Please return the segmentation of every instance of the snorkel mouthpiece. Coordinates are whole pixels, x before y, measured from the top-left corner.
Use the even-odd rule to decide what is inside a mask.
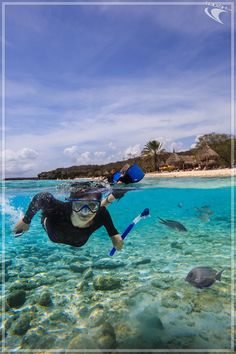
[[[141,214],[141,217],[144,217],[149,216],[150,213],[149,208],[145,208]]]

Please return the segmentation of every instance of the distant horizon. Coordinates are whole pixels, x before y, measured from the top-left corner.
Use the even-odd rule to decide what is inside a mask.
[[[177,152],[189,150],[197,140],[198,136],[213,132],[231,134],[231,112],[230,91],[231,69],[230,54],[231,46],[230,9],[222,14],[222,24],[206,15],[204,5],[166,6],[135,5],[127,6],[121,4],[117,6],[103,5],[42,6],[18,5],[13,6],[6,6],[6,124],[5,129],[6,143],[6,178],[22,178],[61,167],[66,168],[73,165],[105,164],[137,156],[149,140],[157,140],[163,143],[163,148]]]

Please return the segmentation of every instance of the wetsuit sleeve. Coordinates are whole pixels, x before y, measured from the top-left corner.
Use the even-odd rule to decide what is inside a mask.
[[[102,213],[103,219],[103,223],[110,237],[111,237],[119,233],[115,227],[113,223],[112,219],[109,212],[108,211],[104,206],[103,209]]]
[[[50,193],[39,193],[34,196],[27,210],[23,219],[23,220],[26,224],[30,224],[31,221],[34,216],[39,210],[46,211],[51,211],[55,210],[62,209],[66,203],[65,203],[54,198],[52,194]]]

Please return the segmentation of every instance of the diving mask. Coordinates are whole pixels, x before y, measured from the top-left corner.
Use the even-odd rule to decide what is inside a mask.
[[[96,200],[86,200],[84,199],[78,200],[79,199],[72,201],[72,209],[74,212],[78,212],[83,211],[83,213],[86,213],[90,211],[92,213],[96,213],[99,209],[101,205],[101,202],[95,199]]]

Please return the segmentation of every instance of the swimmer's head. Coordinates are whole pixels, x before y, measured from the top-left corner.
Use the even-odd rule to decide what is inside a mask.
[[[91,200],[94,199],[100,201],[101,201],[102,197],[102,192],[97,188],[92,185],[91,186],[91,182],[75,182],[77,183],[73,183],[70,188],[70,195],[68,199],[67,197],[67,200],[72,201],[78,199],[87,199]]]
[[[73,213],[77,215],[81,220],[85,222],[87,221],[91,221],[99,210],[101,205],[102,193],[98,189],[91,186],[89,182],[79,182],[71,184],[70,195],[67,199],[72,202],[72,209]]]

